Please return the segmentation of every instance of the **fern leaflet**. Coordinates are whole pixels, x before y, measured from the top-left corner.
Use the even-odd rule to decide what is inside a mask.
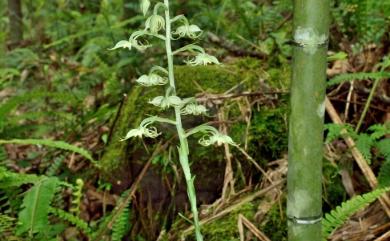
[[[356,212],[368,205],[377,199],[381,195],[385,193],[390,190],[390,188],[381,188],[362,195],[358,195],[347,201],[342,203],[342,204],[334,209],[329,213],[326,214],[322,222],[322,226],[323,236],[324,240],[335,230],[339,227],[351,216]]]
[[[126,234],[130,227],[129,223],[130,213],[130,202],[122,211],[122,212],[119,216],[115,221],[113,225],[112,232],[112,241],[121,241],[125,234]]]
[[[379,79],[385,79],[390,78],[390,72],[376,72],[370,73],[364,72],[361,72],[357,73],[353,73],[341,74],[333,78],[328,81],[327,85],[330,86],[338,84],[349,81],[358,80],[366,80],[370,79],[374,80]]]
[[[374,140],[367,134],[365,133],[361,133],[363,134],[359,134],[356,141],[356,146],[362,154],[369,164],[371,164],[371,157],[372,159],[371,149],[374,144]]]
[[[35,183],[41,180],[41,177],[31,174],[24,174],[16,173],[9,171],[5,168],[0,166],[0,188],[4,189],[5,188],[14,187],[18,187],[24,184],[33,183]]]
[[[60,183],[57,178],[51,177],[49,178],[44,178],[38,182],[26,192],[23,200],[22,209],[19,213],[18,219],[19,225],[17,232],[19,235],[28,231],[30,238],[36,233],[42,232],[46,230],[48,225],[48,216],[50,204],[53,198],[58,186]]]
[[[378,175],[378,179],[379,187],[389,187],[390,185],[390,158],[386,158],[388,159],[383,163],[381,167]]]
[[[85,234],[89,236],[92,232],[92,231],[88,224],[83,220],[76,216],[72,215],[72,214],[60,209],[55,209],[57,208],[50,207],[49,210],[49,212],[53,214],[63,220],[68,222],[72,224],[79,229]]]
[[[55,141],[47,139],[13,139],[11,140],[0,140],[0,144],[12,144],[33,145],[43,145],[56,148],[74,152],[79,154],[91,161],[92,163],[96,164],[96,162],[88,151],[84,149],[70,144],[62,141]]]

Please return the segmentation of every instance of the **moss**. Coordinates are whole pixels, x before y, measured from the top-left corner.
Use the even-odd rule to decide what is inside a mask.
[[[134,110],[136,109],[137,100],[141,93],[141,87],[135,87],[130,93],[131,98],[128,98],[126,102],[121,109],[117,119],[113,121],[116,123],[113,127],[112,134],[109,145],[102,157],[100,161],[103,172],[109,175],[114,170],[118,169],[121,165],[122,160],[127,156],[125,151],[127,144],[126,142],[121,142],[120,140],[125,134],[129,126],[129,120],[135,120]]]
[[[257,210],[257,206],[252,203],[248,203],[241,206],[241,207],[230,213],[228,215],[208,224],[202,226],[202,232],[204,240],[211,241],[239,241],[238,222],[238,215],[241,214],[248,218],[249,217],[253,217]],[[195,241],[194,235],[192,235],[185,239],[191,241]]]
[[[262,225],[261,224],[261,229],[267,237],[268,237],[273,241],[287,241],[287,230],[286,209],[285,211],[286,205],[286,198],[284,197],[282,201],[282,210],[280,210],[280,206],[279,203],[275,203],[272,207],[268,212]]]
[[[329,161],[325,160],[323,162],[323,180],[324,186],[323,197],[324,201],[323,206],[323,213],[329,212],[333,209],[339,204],[347,200],[347,196],[342,180],[340,173],[340,170],[338,166],[333,166]]]
[[[287,120],[288,109],[286,101],[282,101],[278,104],[278,108],[265,106],[261,107],[259,111],[254,111],[252,118],[249,139],[251,154],[258,160],[273,160],[280,157],[282,153],[287,152],[287,145],[288,139],[287,135],[288,131]]]

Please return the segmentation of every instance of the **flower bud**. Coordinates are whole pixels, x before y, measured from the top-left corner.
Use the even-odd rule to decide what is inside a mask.
[[[192,39],[198,38],[200,35],[202,31],[197,25],[192,25],[184,24],[186,25],[179,26],[174,33],[180,37],[188,37]]]
[[[150,75],[143,75],[135,81],[141,85],[149,87],[149,86],[164,85],[168,82],[168,79],[166,78],[164,78],[156,74],[152,73],[148,74]]]
[[[159,15],[155,14],[154,14],[148,18],[145,24],[145,29],[150,31],[151,33],[156,34],[162,29],[164,29],[165,25],[165,21],[163,17]]]

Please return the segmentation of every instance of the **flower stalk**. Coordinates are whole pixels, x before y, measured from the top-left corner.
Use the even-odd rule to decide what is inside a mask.
[[[171,124],[175,126],[179,142],[178,150],[180,163],[184,174],[187,186],[187,192],[193,216],[193,223],[195,230],[196,241],[203,241],[198,214],[195,188],[194,181],[195,177],[191,173],[189,159],[188,137],[198,132],[205,134],[198,142],[204,146],[228,144],[236,145],[229,136],[221,134],[216,128],[206,125],[201,125],[188,131],[184,130],[182,123],[182,116],[191,115],[207,115],[207,110],[205,106],[197,104],[194,98],[187,98],[183,99],[177,96],[174,74],[173,58],[176,53],[183,52],[189,52],[196,55],[193,59],[184,62],[192,66],[196,65],[219,64],[218,59],[211,55],[207,54],[203,48],[197,45],[192,44],[182,47],[175,51],[172,50],[171,42],[181,38],[197,39],[203,31],[197,25],[191,24],[182,14],[171,19],[169,7],[169,0],[163,0],[165,1],[156,3],[152,15],[147,18],[144,30],[134,32],[128,40],[119,41],[111,50],[122,48],[130,50],[133,48],[142,52],[151,46],[145,38],[148,37],[154,37],[164,41],[167,60],[167,68],[156,66],[152,67],[148,74],[144,74],[135,81],[145,87],[168,85],[164,96],[157,96],[148,102],[162,110],[169,108],[174,108],[174,120],[155,116],[147,118],[141,122],[138,128],[130,130],[123,140],[139,137],[156,138],[161,134],[154,125],[157,122]],[[142,13],[146,16],[150,7],[150,0],[141,0],[141,7]],[[183,25],[178,26],[176,30],[172,32],[172,25],[180,20]],[[163,10],[164,16],[159,15],[159,10]],[[159,33],[164,30],[165,36]]]

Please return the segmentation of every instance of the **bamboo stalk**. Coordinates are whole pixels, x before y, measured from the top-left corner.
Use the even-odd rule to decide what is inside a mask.
[[[322,241],[321,230],[322,204],[322,182],[323,138],[323,128],[325,105],[325,93],[327,58],[327,43],[329,28],[329,0],[294,0],[294,37],[293,60],[293,71],[291,87],[291,109],[289,127],[289,140],[288,183],[288,197],[287,204],[288,226],[288,241]]]

